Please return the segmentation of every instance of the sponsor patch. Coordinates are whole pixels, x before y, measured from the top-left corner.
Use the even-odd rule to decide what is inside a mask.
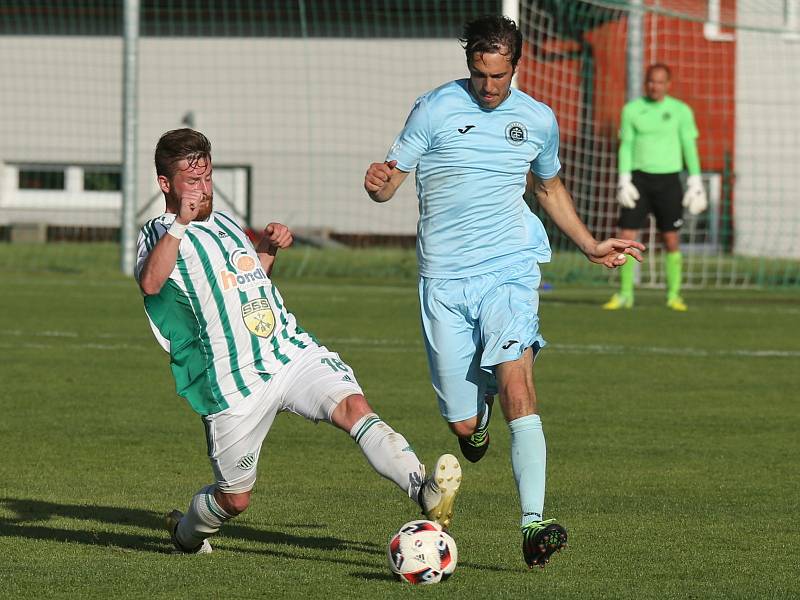
[[[219,272],[219,278],[223,291],[228,291],[234,289],[242,291],[267,284],[268,276],[261,266],[259,261],[251,256],[241,249],[237,249],[231,254],[230,261],[236,272],[225,270]]]
[[[243,319],[246,326],[251,333],[259,337],[268,338],[273,334],[275,327],[275,317],[268,300],[264,298],[259,298],[243,304],[241,310]]]

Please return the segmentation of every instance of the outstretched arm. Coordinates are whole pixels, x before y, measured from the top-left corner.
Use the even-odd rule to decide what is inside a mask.
[[[634,240],[611,238],[599,243],[591,234],[579,217],[576,212],[570,195],[558,176],[545,180],[540,180],[529,173],[528,185],[532,187],[538,203],[544,209],[561,231],[565,233],[592,262],[603,265],[609,268],[614,268],[625,263],[628,255],[641,262],[642,258],[641,251],[645,251],[645,246]]]

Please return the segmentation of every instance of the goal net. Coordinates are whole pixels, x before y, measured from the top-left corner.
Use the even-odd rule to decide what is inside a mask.
[[[136,58],[134,228],[164,208],[151,160],[157,138],[169,129],[190,125],[206,133],[214,145],[216,206],[232,211],[257,231],[272,220],[283,221],[310,242],[358,245],[413,244],[418,206],[412,181],[405,184],[391,202],[381,206],[369,201],[361,186],[368,163],[382,159],[418,95],[467,72],[459,37],[464,22],[481,14],[502,12],[510,4],[496,0],[340,0],[320,3],[307,0],[139,0],[139,36],[130,47]],[[673,67],[673,94],[693,107],[700,131],[699,152],[710,202],[708,213],[688,219],[682,233],[687,286],[800,285],[800,202],[794,177],[800,163],[800,24],[800,0],[524,0],[516,8],[526,44],[517,79],[520,88],[553,107],[561,125],[563,174],[581,215],[596,236],[614,235],[617,207],[614,200],[619,112],[626,99],[629,27],[638,22],[641,41],[640,66],[659,60]],[[0,250],[23,240],[117,241],[119,236],[123,185],[123,0],[0,0],[0,79],[4,81],[0,119]],[[616,275],[590,264],[548,223],[557,257],[545,270],[547,280],[605,284]],[[638,275],[643,285],[661,286],[665,277],[653,227],[643,234],[651,250]],[[363,259],[353,250],[334,262],[339,273]],[[36,246],[25,252],[35,262]]]
[[[672,69],[672,95],[692,106],[700,133],[698,148],[710,209],[696,217],[686,214],[681,234],[686,286],[798,285],[800,203],[796,175],[800,161],[800,120],[795,112],[800,100],[800,2],[755,0],[647,0],[635,2],[531,0],[522,3],[519,19],[527,44],[524,64],[519,75],[519,86],[554,107],[561,126],[563,174],[583,218],[597,237],[615,235],[618,207],[615,196],[619,117],[624,101],[631,99],[629,80],[632,67],[642,82],[644,68],[651,63],[666,63]],[[650,251],[638,274],[643,285],[662,286],[664,281],[663,259],[653,219],[642,235]],[[562,257],[562,274],[583,279],[598,275],[578,257]],[[568,251],[570,243],[551,229],[556,247]]]

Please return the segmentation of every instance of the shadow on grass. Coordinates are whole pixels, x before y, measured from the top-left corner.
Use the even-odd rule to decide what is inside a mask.
[[[170,552],[172,548],[163,526],[163,516],[152,511],[125,507],[66,504],[29,499],[0,497],[0,505],[15,516],[8,518],[0,518],[0,536],[79,543],[88,545],[113,547],[125,551]],[[225,548],[235,552],[270,555],[292,559],[323,560],[330,562],[369,567],[374,566],[374,561],[360,561],[318,554],[301,556],[285,550],[286,546],[299,549],[346,552],[361,552],[372,555],[383,554],[382,545],[343,539],[329,536],[295,535],[280,531],[267,531],[233,523],[224,526],[219,541]],[[64,518],[93,523],[82,528],[64,529],[44,524],[52,518]],[[118,526],[131,526],[151,531],[144,534],[126,533],[110,530]],[[283,549],[236,545],[236,539],[267,546],[283,546]],[[324,528],[324,524],[284,524],[283,527]],[[112,526],[105,529],[98,522]]]
[[[163,554],[172,552],[172,546],[163,527],[163,515],[152,511],[125,507],[67,504],[30,499],[2,497],[0,506],[14,515],[10,518],[0,517],[0,537],[19,538],[81,544],[107,548],[120,552],[144,551]],[[376,566],[385,564],[385,547],[381,544],[349,540],[329,536],[295,535],[281,531],[267,531],[232,522],[225,525],[214,546],[227,552],[269,556],[293,560],[321,561],[370,569],[370,571],[351,572],[350,576],[359,579],[379,581],[393,581],[393,576],[387,571],[374,570]],[[54,518],[91,522],[82,528],[58,528],[45,523]],[[464,562],[459,567],[500,572],[513,572],[517,570],[499,566]],[[279,527],[301,529],[326,529],[325,523],[281,523]],[[120,526],[141,528],[148,531],[139,534],[112,530]],[[343,557],[355,551],[368,555],[362,560]],[[241,545],[239,540],[256,544]],[[308,550],[320,551],[309,554]]]
[[[395,582],[399,580],[387,568],[385,573],[377,572],[351,572],[350,576],[357,579],[375,581],[380,581]]]

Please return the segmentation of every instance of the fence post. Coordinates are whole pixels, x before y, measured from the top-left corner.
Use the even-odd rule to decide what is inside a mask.
[[[135,257],[135,222],[137,163],[137,127],[138,123],[137,106],[137,69],[140,5],[140,0],[125,0],[124,5],[123,72],[123,133],[122,162],[123,188],[120,221],[121,269],[124,274],[132,275]]]

